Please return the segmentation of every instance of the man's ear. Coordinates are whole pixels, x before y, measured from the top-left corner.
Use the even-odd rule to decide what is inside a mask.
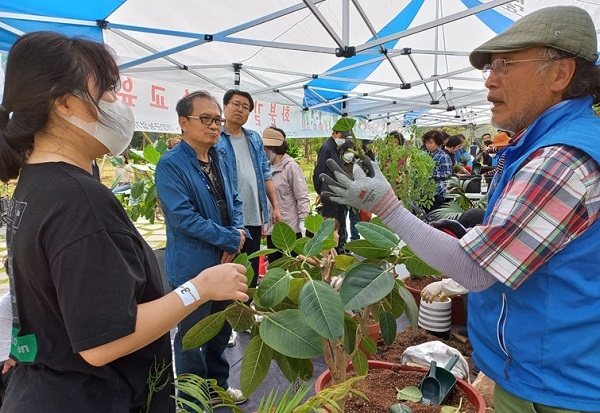
[[[186,132],[187,128],[188,120],[188,118],[184,116],[179,116],[178,121],[180,127],[182,131],[182,133]]]
[[[567,58],[565,59],[561,59],[556,62],[554,73],[550,87],[550,90],[562,94],[568,87],[574,77],[574,73],[576,69],[576,60],[571,58]]]

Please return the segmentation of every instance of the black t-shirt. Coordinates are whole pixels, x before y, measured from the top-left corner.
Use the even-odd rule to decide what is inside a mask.
[[[7,234],[11,270],[9,274],[14,300],[13,340],[12,357],[20,360],[11,378],[2,411],[14,413],[43,412],[145,412],[148,389],[147,376],[163,370],[156,387],[169,383],[161,390],[153,393],[149,411],[161,413],[174,411],[170,339],[168,334],[136,352],[98,368],[90,365],[77,353],[121,338],[134,332],[138,305],[161,297],[164,293],[157,261],[152,250],[140,235],[111,191],[82,169],[65,163],[28,164],[23,168],[11,204]],[[18,339],[14,344],[16,330]]]

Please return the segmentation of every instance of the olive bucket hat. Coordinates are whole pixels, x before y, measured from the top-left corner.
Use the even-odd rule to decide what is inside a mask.
[[[597,41],[596,32],[592,18],[586,11],[580,8],[571,6],[556,6],[541,9],[531,13],[518,20],[505,31],[478,47],[469,56],[470,62],[476,69],[482,69],[484,65],[491,62],[491,54],[506,53],[542,46],[564,51],[592,62],[597,61]]]

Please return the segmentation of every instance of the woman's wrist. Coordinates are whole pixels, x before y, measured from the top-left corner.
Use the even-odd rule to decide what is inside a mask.
[[[200,294],[197,289],[191,281],[187,281],[173,290],[179,296],[183,303],[186,307],[191,305],[199,301],[200,301]]]

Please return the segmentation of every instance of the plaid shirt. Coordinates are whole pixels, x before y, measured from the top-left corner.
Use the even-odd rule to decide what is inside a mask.
[[[483,225],[468,232],[460,241],[465,250],[482,266],[508,287],[516,288],[533,272],[593,224],[600,214],[600,171],[597,163],[581,150],[566,146],[550,146],[535,151],[508,184]]]
[[[436,194],[443,193],[445,189],[444,182],[452,176],[452,170],[453,162],[451,158],[445,151],[439,148],[437,150],[429,154],[433,159],[435,161],[436,165],[434,169],[432,177],[435,181],[437,185]]]

